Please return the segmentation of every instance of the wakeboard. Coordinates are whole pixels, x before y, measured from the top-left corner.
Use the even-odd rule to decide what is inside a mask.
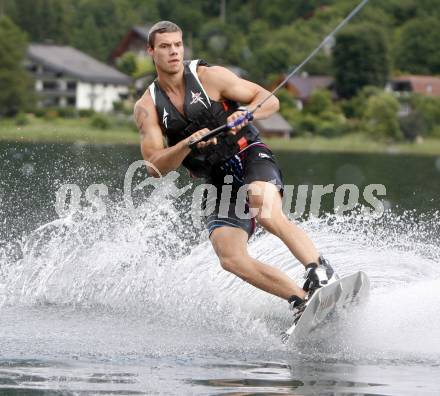
[[[367,275],[364,272],[360,271],[353,274],[339,278],[331,283],[316,290],[305,304],[304,308],[294,315],[294,324],[282,334],[282,342],[287,343],[292,336],[297,341],[306,338],[310,332],[320,325],[324,321],[334,312],[340,310],[345,309],[352,305],[360,302],[368,297],[370,287],[370,283]]]

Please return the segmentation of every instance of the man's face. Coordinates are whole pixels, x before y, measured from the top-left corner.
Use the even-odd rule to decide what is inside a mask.
[[[182,66],[184,50],[181,32],[172,32],[170,33],[157,33],[155,36],[154,48],[149,47],[148,50],[149,55],[153,58],[157,69],[170,74],[174,74],[180,71]]]

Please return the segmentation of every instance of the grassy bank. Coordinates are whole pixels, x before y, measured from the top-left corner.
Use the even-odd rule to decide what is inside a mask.
[[[139,144],[139,135],[128,123],[114,123],[107,129],[102,129],[92,126],[90,118],[70,119],[55,119],[50,121],[38,118],[32,118],[28,124],[19,126],[12,120],[2,120],[0,123],[0,141],[31,142],[54,143],[64,143],[83,142],[93,144]]]
[[[431,138],[415,143],[407,142],[403,142],[388,144],[384,142],[376,141],[362,134],[352,134],[330,139],[321,137],[298,137],[289,140],[277,138],[268,139],[267,142],[273,150],[302,151],[354,153],[379,153],[402,154],[427,155],[440,155],[440,139]]]
[[[0,120],[0,141],[31,142],[39,142],[72,143],[78,141],[91,144],[139,144],[139,135],[128,122],[112,122],[110,127],[104,130],[92,126],[89,118],[78,119],[56,119],[50,121],[33,117],[27,125],[18,126],[13,120]],[[429,139],[416,143],[405,142],[390,144],[373,140],[362,134],[353,134],[331,139],[320,137],[298,137],[289,140],[278,138],[264,139],[273,150],[342,152],[353,153],[398,153],[428,155],[440,155],[440,139]]]

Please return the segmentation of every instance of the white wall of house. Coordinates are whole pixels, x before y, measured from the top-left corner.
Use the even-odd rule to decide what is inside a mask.
[[[76,99],[77,97],[76,104],[77,109],[92,109],[98,112],[108,112],[113,110],[113,102],[120,101],[120,95],[128,95],[128,87],[126,86],[106,84],[94,84],[82,82],[77,82]]]

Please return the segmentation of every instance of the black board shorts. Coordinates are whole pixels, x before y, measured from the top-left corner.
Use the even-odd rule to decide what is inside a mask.
[[[221,166],[207,181],[209,183],[215,186],[217,190],[217,194],[205,195],[204,208],[211,208],[212,212],[207,217],[207,226],[209,231],[209,235],[217,228],[226,226],[240,228],[247,232],[249,238],[254,233],[256,226],[255,218],[251,218],[247,201],[246,186],[253,182],[258,181],[270,182],[276,186],[282,195],[284,186],[281,172],[270,149],[264,143],[259,142],[252,143]],[[222,196],[222,192],[227,191],[228,187],[231,192],[229,197],[227,193]]]

